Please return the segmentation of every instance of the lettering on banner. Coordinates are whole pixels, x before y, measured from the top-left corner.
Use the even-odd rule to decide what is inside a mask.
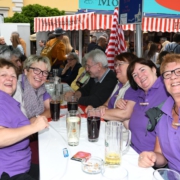
[[[101,6],[118,6],[119,0],[99,0],[99,1],[98,5]]]

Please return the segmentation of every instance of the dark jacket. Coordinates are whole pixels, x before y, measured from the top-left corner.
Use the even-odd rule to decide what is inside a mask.
[[[65,74],[61,75],[60,78],[61,76],[61,81],[64,82],[65,82],[69,85],[71,85],[71,84],[74,80],[78,74],[79,68],[82,67],[80,63],[77,63],[74,67],[72,71],[71,72],[71,68],[68,69]]]
[[[95,42],[92,42],[88,44],[87,52],[89,52],[95,49],[97,45]]]
[[[89,82],[83,87],[78,90],[79,91],[83,94],[82,95],[78,102],[79,104],[87,106],[87,105],[91,105],[96,108],[97,107],[104,104],[110,96],[113,91],[114,88],[117,82],[117,80],[115,74],[112,70],[110,70],[105,77],[101,83],[99,82],[96,83],[94,79],[95,78],[90,78]]]

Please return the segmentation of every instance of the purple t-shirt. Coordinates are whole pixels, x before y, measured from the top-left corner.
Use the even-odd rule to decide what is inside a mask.
[[[25,139],[10,146],[2,148],[0,148],[0,176],[1,176],[3,172],[9,173],[10,177],[21,173],[25,173],[29,171],[30,167],[31,159],[31,151],[29,145],[29,138],[25,138]],[[21,111],[20,108],[20,104],[10,96],[4,92],[0,90],[0,126],[6,127],[9,128],[16,128],[24,126],[30,124],[30,122],[24,115]]]
[[[130,87],[126,90],[126,91],[124,95],[124,99],[126,100],[130,100],[135,102],[137,98],[137,91],[136,91]],[[114,104],[118,94],[120,90],[123,86],[123,84],[119,82],[118,85],[119,86],[117,90],[111,97],[108,103],[108,108],[110,109],[114,108]]]
[[[159,139],[161,149],[163,154],[168,161],[168,164],[169,168],[178,171],[180,174],[180,128],[178,125],[176,130],[174,127],[173,129],[172,124],[173,119],[172,114],[172,110],[174,105],[174,101],[172,97],[170,96],[165,102],[163,105],[163,107],[161,109],[164,113],[157,125],[156,128],[156,132]],[[180,120],[179,118],[179,122],[180,124]],[[179,112],[180,114],[180,109]]]
[[[131,145],[133,149],[140,153],[143,151],[152,151],[154,150],[155,140],[156,135],[154,131],[151,132],[147,131],[148,119],[145,114],[146,111],[150,108],[157,106],[167,99],[168,95],[161,77],[159,77],[153,85],[148,91],[146,95],[142,89],[138,89],[139,93],[138,97],[131,116],[129,124],[129,128],[132,132]],[[141,103],[148,103],[148,105],[141,105]]]

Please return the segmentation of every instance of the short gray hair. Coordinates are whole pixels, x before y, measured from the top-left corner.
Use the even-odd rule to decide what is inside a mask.
[[[31,55],[24,61],[23,65],[24,69],[29,69],[29,66],[30,68],[32,64],[38,62],[44,62],[47,66],[48,71],[52,70],[51,69],[50,61],[48,57],[35,55]]]
[[[1,49],[2,51],[1,55],[0,53],[0,58],[5,59],[8,61],[12,60],[11,59],[11,57],[12,51],[9,49],[3,49],[5,50]]]
[[[13,55],[14,56],[18,58],[19,60],[22,55],[21,51],[17,48],[14,48],[11,52],[11,59]]]
[[[97,63],[101,63],[103,67],[107,67],[108,65],[107,57],[106,56],[104,52],[98,49],[97,49],[90,51],[87,55],[87,59],[90,59],[91,58],[93,62]]]
[[[69,56],[73,56],[74,59],[78,62],[79,62],[79,58],[77,54],[75,52],[71,52],[67,55]]]

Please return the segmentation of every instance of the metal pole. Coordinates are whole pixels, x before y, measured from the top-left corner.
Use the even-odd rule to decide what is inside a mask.
[[[82,30],[79,30],[79,62],[82,63]]]
[[[142,57],[142,42],[141,44],[142,40],[141,25],[142,24],[136,24],[136,54],[138,57]]]

